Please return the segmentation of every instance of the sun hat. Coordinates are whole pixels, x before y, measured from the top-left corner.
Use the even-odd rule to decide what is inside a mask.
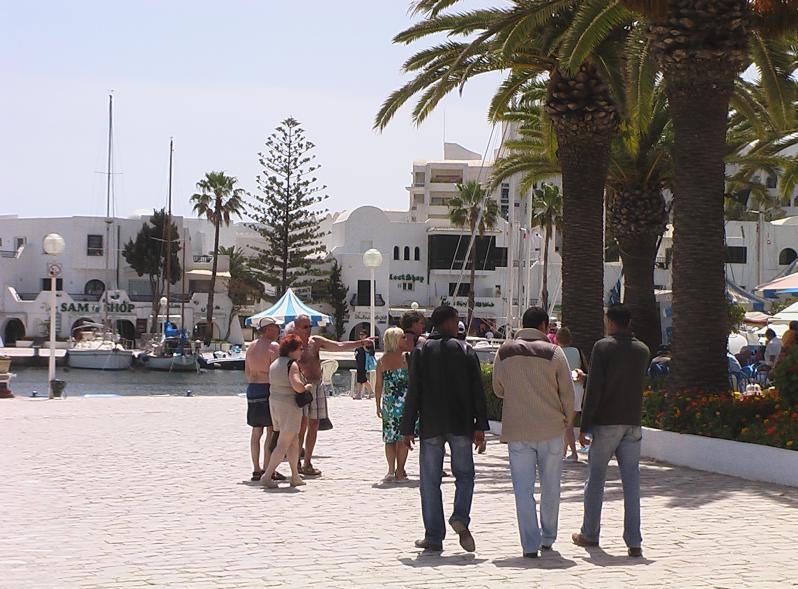
[[[263,317],[258,320],[257,329],[260,330],[271,325],[277,325],[277,321],[271,317]]]

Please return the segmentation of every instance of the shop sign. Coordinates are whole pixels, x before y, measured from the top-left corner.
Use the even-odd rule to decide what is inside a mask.
[[[77,302],[79,303],[71,302],[73,303],[62,303],[59,310],[63,313],[72,313],[99,314],[103,312],[101,303]],[[135,309],[135,305],[129,302],[123,302],[119,303],[107,303],[107,312],[110,314],[131,314]]]
[[[405,282],[417,282],[424,283],[425,278],[423,276],[419,276],[408,274],[404,274],[400,275],[390,274],[389,277],[390,280]]]
[[[357,311],[353,313],[353,319],[359,321],[370,321],[370,312],[363,312]],[[388,318],[387,314],[383,314],[375,313],[375,322],[380,322],[382,323],[387,322]]]
[[[446,297],[442,297],[441,302],[442,305],[448,305],[456,307],[467,308],[467,300],[458,299],[450,300]],[[491,308],[495,307],[495,303],[492,301],[480,301],[476,300],[474,304],[474,308]]]

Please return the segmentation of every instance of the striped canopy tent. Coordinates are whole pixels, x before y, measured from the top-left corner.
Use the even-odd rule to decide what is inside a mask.
[[[278,324],[283,325],[289,323],[295,319],[300,315],[307,315],[311,320],[313,326],[324,326],[331,322],[330,317],[310,307],[301,301],[290,287],[284,294],[273,306],[250,317],[245,320],[245,326],[251,326],[256,325],[258,320],[264,317],[269,317],[275,319]]]
[[[779,295],[792,294],[798,294],[798,272],[775,279],[768,283],[763,284],[756,287],[756,291],[761,291],[765,297],[775,298]]]

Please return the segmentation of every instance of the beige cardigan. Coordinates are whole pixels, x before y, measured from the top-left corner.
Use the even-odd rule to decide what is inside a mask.
[[[493,373],[493,389],[497,397],[504,399],[502,419],[502,442],[523,441],[532,442],[549,440],[562,435],[565,428],[572,422],[574,406],[574,388],[568,363],[562,348],[549,342],[545,334],[536,329],[526,328],[519,331],[515,340],[507,340],[496,354]]]

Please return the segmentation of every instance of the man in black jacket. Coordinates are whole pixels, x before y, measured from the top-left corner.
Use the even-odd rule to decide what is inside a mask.
[[[469,530],[474,481],[472,441],[477,448],[484,440],[484,431],[489,429],[486,413],[486,403],[482,385],[479,361],[474,351],[467,343],[456,339],[459,320],[457,310],[449,306],[435,308],[431,318],[435,332],[424,344],[413,350],[408,390],[400,429],[406,445],[412,450],[416,420],[420,417],[420,486],[425,538],[415,542],[416,547],[440,552],[446,534],[441,489],[441,482],[445,443],[449,444],[452,470],[456,480],[453,516],[448,521],[459,537],[461,546],[471,553],[475,550],[474,540]]]

